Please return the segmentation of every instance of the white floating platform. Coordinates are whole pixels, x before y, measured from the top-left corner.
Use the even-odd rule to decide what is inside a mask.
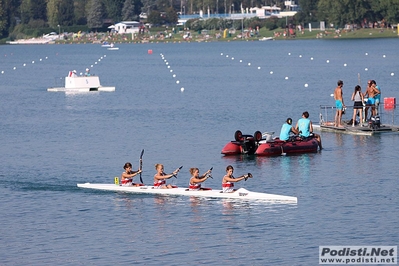
[[[69,77],[65,77],[65,87],[56,87],[48,88],[47,91],[52,92],[89,92],[96,91],[111,92],[115,91],[115,87],[109,87],[101,86],[100,84],[99,77],[97,76],[67,76]]]

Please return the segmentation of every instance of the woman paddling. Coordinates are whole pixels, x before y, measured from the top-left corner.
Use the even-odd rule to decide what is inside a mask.
[[[225,193],[230,193],[235,191],[234,187],[234,183],[237,182],[238,182],[244,179],[247,180],[248,178],[252,178],[252,174],[250,173],[243,175],[237,178],[234,178],[233,175],[234,168],[230,165],[229,164],[226,168],[226,175],[223,177],[222,182],[222,192]]]
[[[124,166],[125,172],[124,171],[121,175],[121,185],[124,186],[141,186],[144,184],[139,184],[133,183],[133,177],[141,173],[142,171],[143,170],[132,171],[132,165],[130,162],[126,162]]]
[[[174,187],[170,184],[166,185],[166,179],[168,179],[174,176],[176,176],[180,169],[181,168],[177,168],[172,174],[165,174],[164,171],[164,166],[161,164],[157,164],[156,163],[155,168],[157,172],[154,176],[154,188],[161,189],[169,189]]]
[[[190,191],[194,191],[205,190],[204,188],[201,188],[201,183],[207,180],[210,176],[211,170],[209,170],[206,172],[201,176],[199,176],[199,169],[197,168],[190,168],[190,172],[192,176],[190,179],[189,184],[189,189]]]

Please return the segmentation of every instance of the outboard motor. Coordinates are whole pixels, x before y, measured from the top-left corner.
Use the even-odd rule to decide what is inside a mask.
[[[369,127],[375,130],[379,128],[380,128],[380,118],[377,114],[377,116],[372,116],[370,119],[369,123]]]
[[[255,140],[255,137],[251,135],[243,135],[241,131],[237,130],[235,133],[235,139],[241,146],[245,154],[254,154],[257,148],[257,141],[259,140]],[[255,134],[258,135],[257,131]]]

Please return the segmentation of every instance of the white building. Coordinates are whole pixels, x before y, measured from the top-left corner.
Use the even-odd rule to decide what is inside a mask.
[[[109,27],[113,29],[119,34],[138,33],[141,26],[142,28],[143,24],[141,22],[133,21],[123,21]]]

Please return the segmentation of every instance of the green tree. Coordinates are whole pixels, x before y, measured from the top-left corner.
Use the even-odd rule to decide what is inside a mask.
[[[42,20],[47,21],[47,16],[46,9],[47,5],[46,0],[31,0],[31,3],[30,3],[32,10],[32,18],[35,20]]]
[[[74,3],[74,15],[76,22],[77,25],[85,25],[87,24],[86,11],[86,0],[75,0]]]
[[[380,12],[381,18],[383,18],[389,23],[398,23],[399,21],[399,0],[386,0],[384,1],[380,1]]]
[[[301,12],[300,10],[295,16],[297,21],[301,23],[306,23],[313,22],[317,21],[318,17],[318,4],[319,0],[299,0],[299,4],[301,8]],[[332,2],[337,2],[341,0],[335,0],[333,1],[329,1]]]
[[[88,27],[92,29],[101,28],[103,24],[102,22],[104,11],[103,13],[103,8],[102,3],[98,0],[89,0],[88,4],[87,15],[87,23]]]
[[[103,0],[103,4],[105,12],[104,17],[105,18],[111,19],[114,21],[120,21],[122,17],[122,9],[124,4],[124,0]]]
[[[60,0],[58,8],[59,20],[59,24],[65,26],[70,26],[74,25],[74,19],[75,21],[74,12],[74,5],[73,1],[67,0]]]
[[[59,24],[59,16],[58,12],[59,12],[58,8],[60,0],[48,0],[47,5],[47,15],[49,26],[56,29]]]
[[[160,12],[156,10],[152,10],[150,14],[149,14],[147,18],[148,22],[149,22],[155,25],[159,25],[162,24],[163,20],[161,17],[161,13]]]
[[[21,17],[21,23],[26,24],[32,19],[32,11],[31,0],[22,0],[20,7]]]
[[[0,38],[4,38],[5,36],[5,32],[7,24],[6,12],[5,11],[3,7],[4,7],[3,0],[0,0]]]
[[[122,11],[122,19],[125,21],[133,20],[134,16],[134,5],[133,0],[125,0],[124,5]]]
[[[172,8],[174,7],[170,7],[166,9],[166,13],[165,20],[167,23],[171,23],[174,24],[178,22],[178,17],[177,12]]]

